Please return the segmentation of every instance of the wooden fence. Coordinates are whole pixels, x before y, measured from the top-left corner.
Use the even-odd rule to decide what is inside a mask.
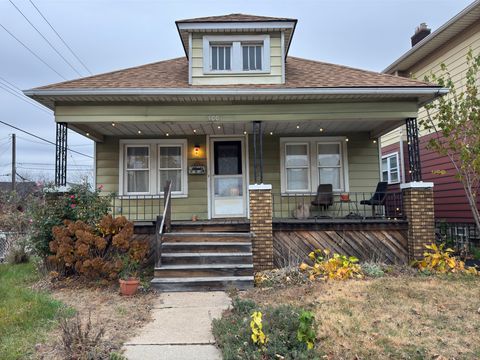
[[[359,229],[295,230],[278,230],[274,231],[273,241],[274,251],[274,262],[277,267],[282,267],[292,265],[296,265],[305,260],[310,252],[315,249],[329,249],[333,252],[356,257],[363,261],[376,261],[394,264],[402,264],[408,262],[407,239],[407,228],[396,227],[396,228]]]

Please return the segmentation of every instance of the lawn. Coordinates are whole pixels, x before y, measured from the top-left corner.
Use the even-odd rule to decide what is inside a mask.
[[[64,307],[60,301],[55,300],[47,293],[34,291],[28,287],[38,279],[33,263],[14,265],[0,264],[0,359],[4,360],[29,358],[35,353],[35,344],[45,340],[48,330],[52,328],[58,315]]]
[[[406,274],[398,276],[389,276],[373,279],[323,282],[319,281],[309,284],[273,289],[257,288],[241,294],[242,298],[252,300],[262,308],[286,304],[309,309],[314,312],[318,325],[316,351],[318,358],[331,359],[480,359],[480,278],[471,276],[431,276]],[[227,321],[229,314],[224,314]]]

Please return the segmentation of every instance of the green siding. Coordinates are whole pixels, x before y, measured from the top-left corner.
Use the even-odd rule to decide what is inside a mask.
[[[345,134],[349,139],[347,147],[350,192],[373,192],[379,179],[379,168],[378,147],[370,138],[368,133],[356,133],[352,134]],[[172,203],[172,217],[176,220],[190,220],[194,214],[200,219],[206,219],[208,215],[207,182],[207,175],[188,175],[188,198],[173,198]],[[118,192],[119,180],[119,137],[106,137],[104,142],[96,144],[96,177],[97,185],[103,184],[105,192]],[[280,193],[280,137],[266,135],[264,142],[264,183],[272,185],[274,193]],[[188,166],[198,162],[206,165],[206,136],[201,136],[187,136]],[[156,216],[155,200],[147,200],[138,202],[139,214],[147,218]],[[249,167],[250,183],[254,183],[253,176],[253,140],[250,135],[249,142]],[[199,143],[202,151],[201,158],[194,158],[192,153],[193,145]],[[290,199],[287,211],[294,208],[295,200]],[[283,204],[287,204],[286,197],[282,197]],[[307,136],[310,134],[295,134],[295,136]],[[125,204],[123,211],[128,212]]]

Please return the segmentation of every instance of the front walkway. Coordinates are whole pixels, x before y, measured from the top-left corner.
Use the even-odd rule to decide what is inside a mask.
[[[153,322],[148,323],[145,327],[141,329],[139,334],[124,345],[126,357],[131,360],[161,360],[165,359],[174,360],[192,359],[201,360],[213,360],[222,358],[221,353],[216,347],[211,328],[212,319],[220,317],[222,312],[230,306],[230,299],[225,292],[176,292],[172,293],[160,293],[158,302],[153,309]]]

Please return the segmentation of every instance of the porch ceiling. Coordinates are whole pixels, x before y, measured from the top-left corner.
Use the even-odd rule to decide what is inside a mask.
[[[137,137],[166,136],[211,135],[239,135],[252,133],[252,121],[226,122],[211,122],[163,122],[107,123],[103,122],[89,123],[76,123],[68,125],[71,129],[100,141],[102,141],[103,136]],[[298,121],[262,121],[265,135],[329,135],[344,135],[357,132],[370,132],[371,138],[376,138],[382,134],[403,124],[399,119],[380,120],[364,119],[346,120],[320,120]]]

